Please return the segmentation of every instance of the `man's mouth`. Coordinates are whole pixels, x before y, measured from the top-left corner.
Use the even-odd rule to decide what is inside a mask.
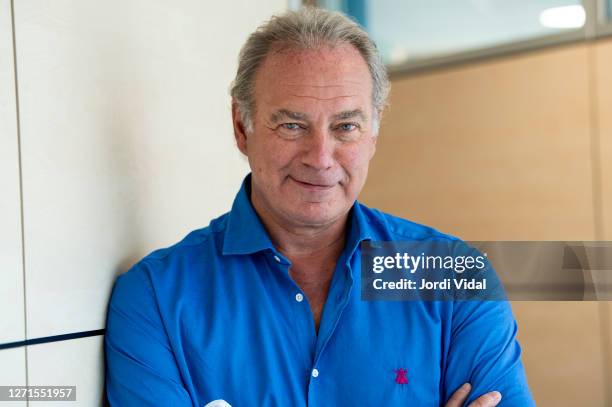
[[[311,180],[305,181],[307,180],[301,180],[294,178],[290,176],[293,181],[304,188],[312,190],[317,190],[321,191],[328,190],[334,187],[335,183],[324,182]]]

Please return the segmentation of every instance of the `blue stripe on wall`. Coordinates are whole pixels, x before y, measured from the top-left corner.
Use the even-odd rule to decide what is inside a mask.
[[[5,349],[14,348],[38,344],[62,341],[81,338],[102,335],[105,333],[105,329],[98,329],[100,330],[85,331],[66,334],[57,335],[38,338],[30,339],[22,341],[0,344],[0,350]]]

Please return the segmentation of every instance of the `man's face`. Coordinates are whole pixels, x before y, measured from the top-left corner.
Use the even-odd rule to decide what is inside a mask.
[[[372,124],[375,112],[372,103],[372,80],[366,62],[353,46],[346,44],[332,47],[304,50],[287,49],[271,51],[260,67],[255,77],[254,94],[256,109],[253,115],[253,131],[246,135],[240,131],[239,116],[234,110],[234,122],[238,146],[248,158],[252,172],[252,202],[258,211],[264,211],[279,222],[299,226],[324,226],[332,223],[347,213],[364,185],[370,160],[374,153],[376,140]]]

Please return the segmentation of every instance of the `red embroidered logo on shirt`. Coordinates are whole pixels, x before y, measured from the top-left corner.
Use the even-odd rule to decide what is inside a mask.
[[[408,384],[407,371],[406,369],[402,368],[398,369],[393,369],[396,374],[395,382],[398,384]]]

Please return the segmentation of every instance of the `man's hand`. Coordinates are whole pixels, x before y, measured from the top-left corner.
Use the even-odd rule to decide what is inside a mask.
[[[481,396],[477,399],[472,402],[468,407],[493,407],[497,406],[501,399],[501,393],[494,391],[485,394]],[[469,383],[465,383],[454,393],[448,401],[445,407],[461,407],[463,403],[467,398],[471,390],[471,386]]]

